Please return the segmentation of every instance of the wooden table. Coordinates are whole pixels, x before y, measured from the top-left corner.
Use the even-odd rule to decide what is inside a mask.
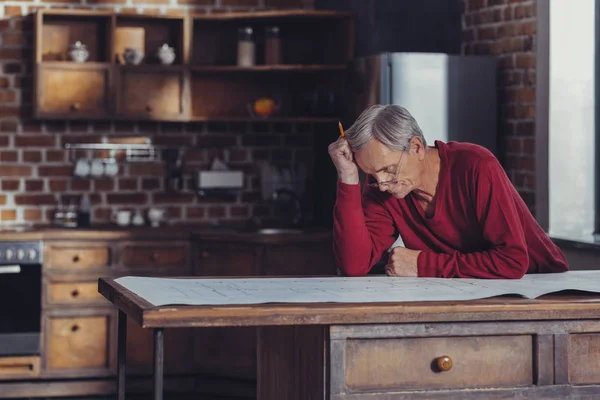
[[[154,331],[154,399],[163,399],[163,332],[164,328],[244,326],[259,326],[257,399],[316,400],[495,399],[600,399],[600,296],[556,295],[533,300],[510,297],[501,297],[477,301],[357,304],[272,304],[237,306],[154,306],[110,279],[99,279],[99,291],[119,309],[117,382],[119,400],[125,400],[125,364],[126,318],[131,318],[141,326]]]

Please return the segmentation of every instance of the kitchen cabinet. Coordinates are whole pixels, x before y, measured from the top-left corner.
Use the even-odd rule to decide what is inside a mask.
[[[194,259],[194,273],[198,276],[217,276],[221,277],[234,276],[283,276],[287,275],[306,276],[335,275],[336,271],[331,242],[327,240],[290,241],[279,243],[275,240],[266,244],[258,240],[254,243],[247,241],[251,234],[237,238],[234,236],[225,242],[200,236],[194,240],[197,255]],[[209,372],[214,375],[241,380],[256,379],[257,364],[257,341],[258,329],[251,327],[234,328],[207,328],[199,329],[194,332],[194,355],[197,370],[204,373]]]
[[[34,49],[35,90],[34,116],[38,118],[78,120],[110,119],[172,121],[244,120],[268,118],[279,121],[338,121],[342,111],[339,99],[342,95],[346,65],[354,56],[354,15],[346,12],[303,10],[278,10],[218,13],[182,16],[115,13],[108,11],[41,9],[36,11]],[[253,28],[253,64],[242,65],[237,61],[238,29],[245,26]],[[268,45],[265,33],[268,27],[279,27],[280,37],[278,64],[273,64],[267,54],[273,47]],[[88,56],[84,62],[74,62],[70,48],[76,41],[85,46]],[[164,43],[174,50],[174,58],[172,64],[163,64],[157,54]],[[268,98],[275,105],[265,114],[256,111],[255,101]],[[124,53],[125,49],[135,49],[138,53],[127,62]]]

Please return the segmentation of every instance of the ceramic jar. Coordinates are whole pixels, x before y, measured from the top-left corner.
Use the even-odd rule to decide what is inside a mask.
[[[78,63],[82,63],[86,62],[89,57],[89,52],[86,47],[79,40],[69,47],[68,54],[72,61]]]
[[[126,64],[135,65],[139,65],[142,61],[144,57],[143,53],[139,50],[134,48],[126,48],[123,53],[123,58]]]
[[[165,43],[157,50],[157,56],[160,62],[164,65],[168,65],[172,64],[175,60],[175,56],[176,57],[174,48]]]

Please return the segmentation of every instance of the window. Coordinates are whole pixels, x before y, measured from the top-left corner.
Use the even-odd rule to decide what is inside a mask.
[[[598,192],[600,188],[598,169],[600,157],[599,145],[596,139],[598,128],[596,117],[600,103],[598,94],[600,78],[596,48],[600,42],[596,20],[600,0],[554,0],[538,2],[537,72],[536,149],[536,207],[538,220],[551,236],[573,239],[592,239],[592,234],[600,232],[600,208]]]

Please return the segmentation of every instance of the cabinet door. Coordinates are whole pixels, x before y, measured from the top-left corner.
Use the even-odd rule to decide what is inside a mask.
[[[111,309],[75,309],[68,312],[59,312],[53,315],[45,314],[44,323],[43,376],[99,376],[113,374],[115,369],[116,341],[114,333],[116,328],[114,313]]]
[[[262,275],[309,275],[313,276],[326,275],[336,275],[336,265],[331,243],[327,241],[323,243],[299,243],[284,245],[271,245],[267,247],[264,261]]]
[[[118,87],[118,112],[120,116],[156,120],[181,120],[184,116],[184,73],[170,70],[165,71],[123,68],[120,73]]]
[[[238,327],[240,328],[206,328],[196,329],[194,333],[194,357],[196,361],[196,368],[199,372],[223,377],[245,379],[256,379],[256,328]],[[196,275],[221,277],[226,276],[257,276],[257,252],[256,247],[241,243],[231,243],[215,242],[213,243],[202,243],[196,263]]]
[[[41,65],[38,70],[38,95],[36,111],[37,117],[63,117],[69,119],[91,118],[106,117],[110,112],[109,108],[110,86],[110,69],[104,64],[92,64],[78,64],[77,68],[70,66]]]

